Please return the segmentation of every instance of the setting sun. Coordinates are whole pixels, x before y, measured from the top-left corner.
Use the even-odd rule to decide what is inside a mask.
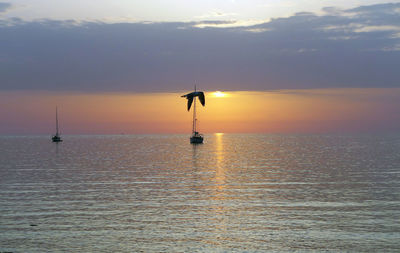
[[[212,96],[220,98],[228,96],[227,95],[227,94],[223,92],[219,91],[215,91],[217,92],[213,92],[212,95]]]

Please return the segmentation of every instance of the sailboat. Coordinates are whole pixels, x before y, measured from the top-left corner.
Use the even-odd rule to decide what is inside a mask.
[[[59,132],[58,121],[58,111],[56,106],[56,133],[53,137],[52,135],[52,142],[57,142],[55,143],[61,142],[63,141],[60,136]]]
[[[192,103],[194,103],[193,114],[192,133],[191,137],[190,138],[190,143],[193,144],[198,144],[203,143],[203,137],[197,130],[196,106],[196,97],[198,97],[202,105],[205,106],[205,97],[203,92],[201,91],[197,91],[195,85],[195,89],[194,92],[189,93],[180,97],[185,97],[188,101],[187,106],[187,110],[189,111],[191,107]]]

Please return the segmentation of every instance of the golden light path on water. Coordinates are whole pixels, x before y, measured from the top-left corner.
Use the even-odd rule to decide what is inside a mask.
[[[217,188],[217,193],[218,191],[219,190],[223,190],[225,186],[224,187],[225,181],[224,160],[224,156],[223,133],[215,133],[216,158],[217,160],[216,163],[216,177],[215,177]]]
[[[228,229],[227,225],[228,219],[223,215],[227,212],[225,205],[216,204],[221,202],[226,202],[230,201],[226,197],[225,188],[226,190],[226,171],[227,167],[225,166],[226,162],[224,156],[223,133],[215,133],[215,150],[216,162],[215,166],[214,189],[213,200],[216,203],[213,207],[215,213],[215,217],[221,217],[218,222],[215,223],[215,233],[222,237],[226,234]]]

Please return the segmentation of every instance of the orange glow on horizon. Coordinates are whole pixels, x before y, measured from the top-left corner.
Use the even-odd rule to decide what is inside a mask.
[[[277,133],[311,133],[372,131],[377,129],[390,130],[400,130],[400,89],[392,88],[390,89],[332,89],[310,90],[288,90],[268,92],[229,92],[228,96],[221,97],[206,93],[206,107],[197,104],[198,128],[201,133],[230,133],[234,132]],[[117,94],[62,94],[31,92],[1,92],[0,97],[0,134],[15,133],[35,133],[52,134],[54,127],[55,106],[58,105],[61,132],[65,134],[104,134],[167,133],[190,133],[192,121],[192,108],[189,113],[186,108],[186,99],[181,98],[179,93]]]

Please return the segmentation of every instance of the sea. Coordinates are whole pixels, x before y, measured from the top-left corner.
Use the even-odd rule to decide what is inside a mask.
[[[400,134],[348,135],[284,135],[262,134],[220,134],[206,134],[204,144],[193,145],[189,143],[189,135],[63,135],[63,143],[52,143],[49,136],[0,136],[0,252],[299,252],[400,252]]]

